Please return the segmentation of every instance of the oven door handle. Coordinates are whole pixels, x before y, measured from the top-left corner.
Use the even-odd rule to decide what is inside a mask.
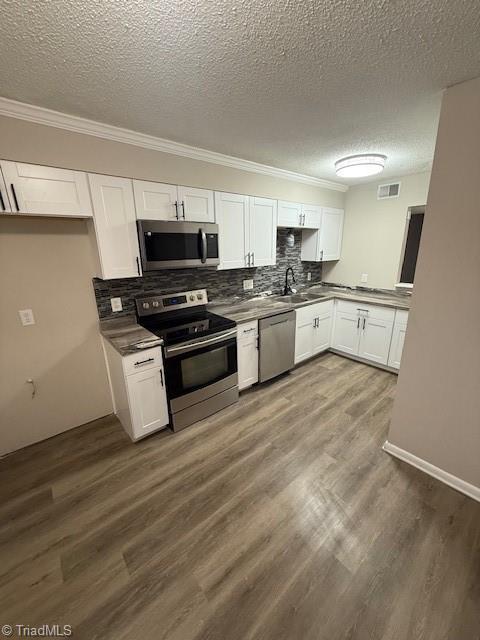
[[[237,328],[227,331],[221,334],[211,338],[196,342],[177,346],[167,347],[165,350],[165,357],[168,358],[174,355],[183,353],[195,350],[207,345],[223,342],[227,339],[231,337],[236,336],[237,332]]]
[[[199,229],[199,230],[201,241],[201,261],[202,263],[206,263],[207,257],[207,239],[206,234],[202,228]]]

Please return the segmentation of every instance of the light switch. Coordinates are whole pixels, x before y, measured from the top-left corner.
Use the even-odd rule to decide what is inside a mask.
[[[307,272],[307,281],[311,281],[311,272]]]
[[[117,298],[112,298],[110,299],[112,311],[114,312],[118,312],[123,310],[122,301],[120,297],[115,297]]]
[[[366,273],[362,273],[361,276],[361,282],[363,283],[367,283],[368,281],[368,274]]]
[[[33,325],[35,324],[35,321],[32,309],[23,309],[25,310],[20,310],[18,311],[22,325],[24,326]]]
[[[252,290],[253,288],[253,279],[245,279],[247,280],[243,280],[243,289],[246,290]]]

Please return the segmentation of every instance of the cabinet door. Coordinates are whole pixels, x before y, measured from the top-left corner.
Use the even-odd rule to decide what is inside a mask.
[[[237,194],[220,193],[216,192],[215,197],[216,220],[219,227],[219,254],[220,264],[217,269],[230,269],[245,268],[249,262],[249,197]]]
[[[313,335],[313,343],[312,348],[313,354],[316,354],[326,350],[331,346],[333,315],[333,305],[331,301],[315,305],[315,313]]]
[[[312,305],[301,308],[295,310],[296,318],[295,347],[295,364],[296,364],[305,360],[313,355],[314,312],[313,310],[314,306]]]
[[[407,324],[401,323],[395,323],[393,330],[392,339],[389,354],[388,365],[393,368],[399,369],[401,361],[405,337],[407,328]]]
[[[322,208],[322,214],[320,234],[320,252],[323,252],[322,257],[323,261],[334,260],[340,259],[341,255],[341,249],[343,233],[344,212],[342,209],[326,208]]]
[[[320,229],[321,225],[322,211],[322,207],[315,205],[307,205],[303,204],[302,207],[302,226],[306,228],[313,229]]]
[[[250,197],[249,215],[250,225],[250,232],[249,239],[250,251],[253,255],[253,266],[259,266],[274,265],[276,262],[276,239],[277,217],[277,202],[270,199],[255,197]]]
[[[283,201],[278,201],[278,218],[277,225],[278,227],[297,228],[302,226],[302,205],[298,203]]]
[[[169,421],[167,400],[165,389],[163,368],[155,368],[127,376],[127,386],[134,438],[138,439],[154,431],[165,427]]]
[[[101,268],[100,278],[107,279],[134,277],[141,276],[138,239],[136,229],[136,222],[134,201],[131,180],[122,178],[93,174],[89,174],[89,180],[94,210],[94,222]]]
[[[243,323],[238,326],[237,350],[238,362],[238,378],[239,390],[242,390],[258,382],[258,323],[256,320],[251,322]]]
[[[393,328],[393,323],[389,321],[365,316],[360,318],[360,329],[361,329],[359,350],[358,355],[363,358],[382,364],[387,364]]]
[[[332,348],[354,355],[358,355],[358,351],[360,332],[360,316],[354,314],[343,312],[337,309],[335,314],[333,335],[332,342]]]
[[[202,222],[215,222],[214,205],[214,200],[213,191],[198,188],[178,186],[177,190],[179,205],[179,213],[180,219],[187,221]]]
[[[178,207],[177,198],[177,189],[176,185],[172,185],[153,182],[133,180],[133,187],[137,219],[156,220],[166,221],[173,220],[179,220],[179,215],[183,215],[183,211]]]
[[[10,202],[8,193],[0,166],[0,213],[8,213],[12,212],[12,208]]]
[[[28,164],[5,161],[0,162],[7,187],[13,212],[37,215],[83,217],[92,217],[92,209],[86,174],[82,172]]]

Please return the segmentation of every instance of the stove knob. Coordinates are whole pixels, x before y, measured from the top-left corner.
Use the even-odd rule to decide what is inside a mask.
[[[193,301],[191,302],[195,301],[195,297],[194,295],[190,295],[189,299],[191,300],[189,301]]]
[[[156,308],[159,307],[159,302],[157,301],[153,301],[152,304],[152,306]]]
[[[198,300],[202,300],[203,298],[203,296],[200,292],[198,295],[197,293],[197,298]]]
[[[150,308],[150,304],[148,302],[144,302],[142,305],[144,309],[148,309]]]

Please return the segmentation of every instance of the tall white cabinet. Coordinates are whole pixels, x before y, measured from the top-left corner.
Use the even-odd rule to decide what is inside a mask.
[[[274,200],[228,193],[216,192],[215,199],[216,220],[219,227],[219,246],[220,262],[219,269],[231,269],[272,265],[276,263],[276,240],[277,204]]]
[[[89,174],[88,178],[90,187],[94,214],[93,218],[99,262],[97,275],[104,279],[136,277],[141,275],[140,257],[138,240],[136,228],[136,217],[132,184],[130,179],[94,174]]]

